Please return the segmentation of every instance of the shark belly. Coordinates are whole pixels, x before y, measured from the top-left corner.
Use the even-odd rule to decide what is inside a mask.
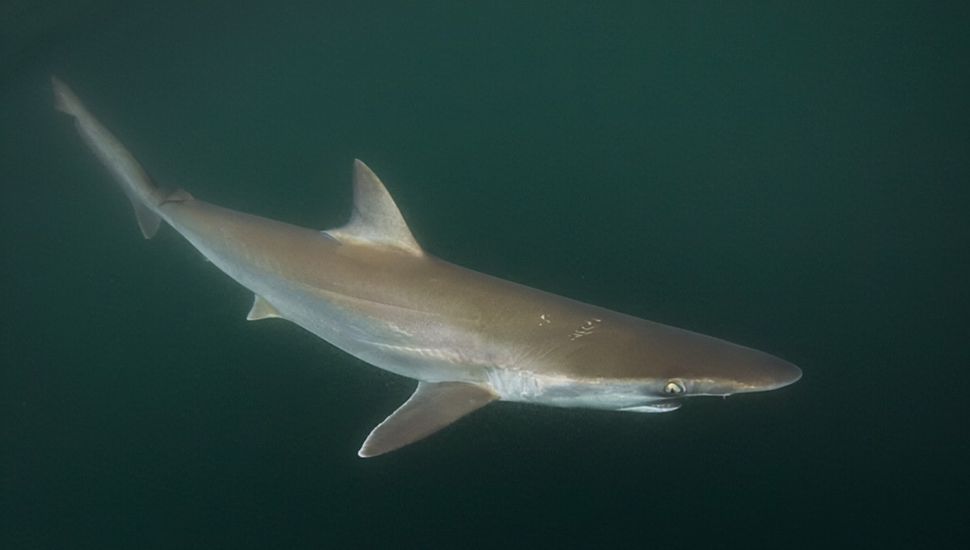
[[[402,311],[393,306],[369,302],[360,298],[337,294],[320,289],[302,290],[284,289],[270,284],[263,286],[263,296],[279,311],[281,317],[298,325],[340,349],[367,363],[396,374],[425,382],[463,382],[482,383],[487,381],[486,373],[488,365],[473,336],[455,327],[435,322],[434,318],[420,312]]]
[[[527,403],[566,408],[580,408],[649,413],[673,411],[680,407],[679,401],[649,396],[638,383],[606,379],[586,379],[544,374],[526,370],[495,369],[488,372],[488,383],[503,401]]]

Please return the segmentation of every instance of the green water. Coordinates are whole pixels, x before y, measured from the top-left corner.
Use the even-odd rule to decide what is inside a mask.
[[[407,6],[167,2],[144,5],[93,1],[67,4],[14,2],[0,9],[0,139],[3,311],[0,329],[0,548],[226,548],[606,546],[641,547],[817,547],[823,544],[912,547],[965,540],[968,486],[966,413],[970,220],[969,10],[959,3],[560,3]],[[413,383],[368,367],[285,322],[246,323],[251,297],[169,230],[144,243],[125,202],[64,119],[51,111],[48,77],[53,71],[69,82],[158,179],[218,204],[312,227],[337,226],[349,213],[351,161],[358,156],[382,175],[426,250],[464,266],[629,313],[723,337],[783,356],[804,369],[804,380],[778,392],[690,402],[672,415],[629,415],[496,404],[417,445],[377,459],[360,460],[355,452],[370,429],[409,395]]]

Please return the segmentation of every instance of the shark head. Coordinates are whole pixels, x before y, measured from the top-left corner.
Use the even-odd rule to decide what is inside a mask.
[[[652,379],[644,390],[653,396],[675,400],[693,396],[720,396],[724,397],[735,394],[769,391],[787,386],[799,380],[802,375],[801,369],[793,364],[777,357],[755,350],[726,343],[721,354],[710,355],[702,362],[695,364],[686,364],[669,376]]]
[[[621,359],[627,361],[627,367],[641,382],[639,390],[645,398],[653,401],[650,406],[663,405],[657,412],[676,409],[683,399],[696,396],[722,396],[775,390],[797,382],[802,376],[802,370],[792,363],[767,353],[712,337],[676,328],[650,323],[640,335],[644,338],[635,345],[639,353],[631,353]],[[631,359],[641,363],[635,366],[628,363]]]
[[[776,390],[798,381],[802,375],[801,368],[776,356],[717,338],[641,319],[611,318],[604,314],[602,321],[579,341],[587,343],[570,350],[568,355],[556,357],[556,366],[578,382],[585,394],[596,393],[595,398],[576,399],[565,390],[562,405],[597,407],[636,412],[668,412],[678,409],[685,399],[700,396],[720,396]],[[593,378],[596,382],[589,387],[582,385],[582,378]],[[618,325],[623,321],[623,330],[609,330],[610,325]]]

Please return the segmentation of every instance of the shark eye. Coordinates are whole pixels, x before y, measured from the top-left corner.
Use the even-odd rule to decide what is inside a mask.
[[[671,380],[666,383],[663,389],[664,393],[670,395],[677,395],[683,393],[685,389],[681,382],[675,380]]]

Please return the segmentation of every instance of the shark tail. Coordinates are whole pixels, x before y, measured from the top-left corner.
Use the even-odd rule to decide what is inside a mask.
[[[87,145],[112,175],[132,204],[140,230],[146,239],[153,237],[157,231],[162,218],[158,208],[167,202],[181,202],[192,197],[182,190],[167,192],[159,188],[131,154],[87,109],[71,89],[56,77],[51,77],[56,109],[73,117],[79,133]]]

